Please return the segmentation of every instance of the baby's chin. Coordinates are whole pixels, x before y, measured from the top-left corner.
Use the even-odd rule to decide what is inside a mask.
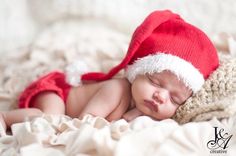
[[[163,115],[157,112],[153,112],[151,113],[145,113],[147,114],[143,113],[148,116],[149,116],[155,120],[161,121],[160,120],[170,119],[174,114],[172,115]]]
[[[160,120],[169,119],[173,116],[174,116],[175,113],[171,114],[173,113],[167,115],[167,114],[164,115],[157,111],[157,112],[152,111],[146,107],[142,105],[138,106],[136,104],[137,109],[145,115],[150,117],[155,120],[159,120],[160,122]]]
[[[172,111],[168,112],[164,111],[165,112],[161,112],[161,110],[156,111],[158,112],[153,112],[153,113],[148,116],[150,116],[155,119],[157,120],[161,120],[170,119],[175,115],[176,111]]]
[[[173,116],[165,116],[158,114],[158,112],[145,111],[141,111],[143,114],[144,115],[148,116],[155,120],[159,120],[158,121],[171,118]]]

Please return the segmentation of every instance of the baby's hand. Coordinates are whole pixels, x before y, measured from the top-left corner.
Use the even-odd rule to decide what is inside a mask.
[[[124,114],[122,117],[127,121],[129,122],[130,121],[134,119],[139,116],[143,115],[144,114],[137,109],[138,108],[134,108]]]

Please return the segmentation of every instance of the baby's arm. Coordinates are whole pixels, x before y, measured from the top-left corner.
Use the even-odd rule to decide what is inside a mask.
[[[134,108],[133,108],[124,114],[123,117],[125,120],[130,121],[134,119],[139,116],[143,115],[143,113],[139,111],[135,106]]]
[[[130,93],[130,89],[129,82],[126,81],[128,80],[122,79],[115,79],[108,81],[104,82],[104,83],[94,96],[90,99],[88,103],[80,115],[80,117],[82,117],[86,114],[91,114],[95,116],[98,116],[103,117],[110,121],[120,119],[124,113],[125,113],[129,106]]]

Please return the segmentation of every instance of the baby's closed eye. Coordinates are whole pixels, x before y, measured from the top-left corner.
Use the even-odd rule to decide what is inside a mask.
[[[181,105],[181,103],[178,97],[175,96],[171,96],[170,99],[173,104]]]
[[[149,75],[147,75],[147,77],[150,83],[157,87],[161,87],[161,86],[160,82],[156,79]]]

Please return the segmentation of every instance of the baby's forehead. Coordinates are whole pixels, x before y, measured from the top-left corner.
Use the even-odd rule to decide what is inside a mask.
[[[166,77],[178,80],[181,80],[177,75],[172,72],[168,70],[166,70],[159,72],[149,73],[149,75],[155,78],[159,78],[160,77],[161,78]]]

